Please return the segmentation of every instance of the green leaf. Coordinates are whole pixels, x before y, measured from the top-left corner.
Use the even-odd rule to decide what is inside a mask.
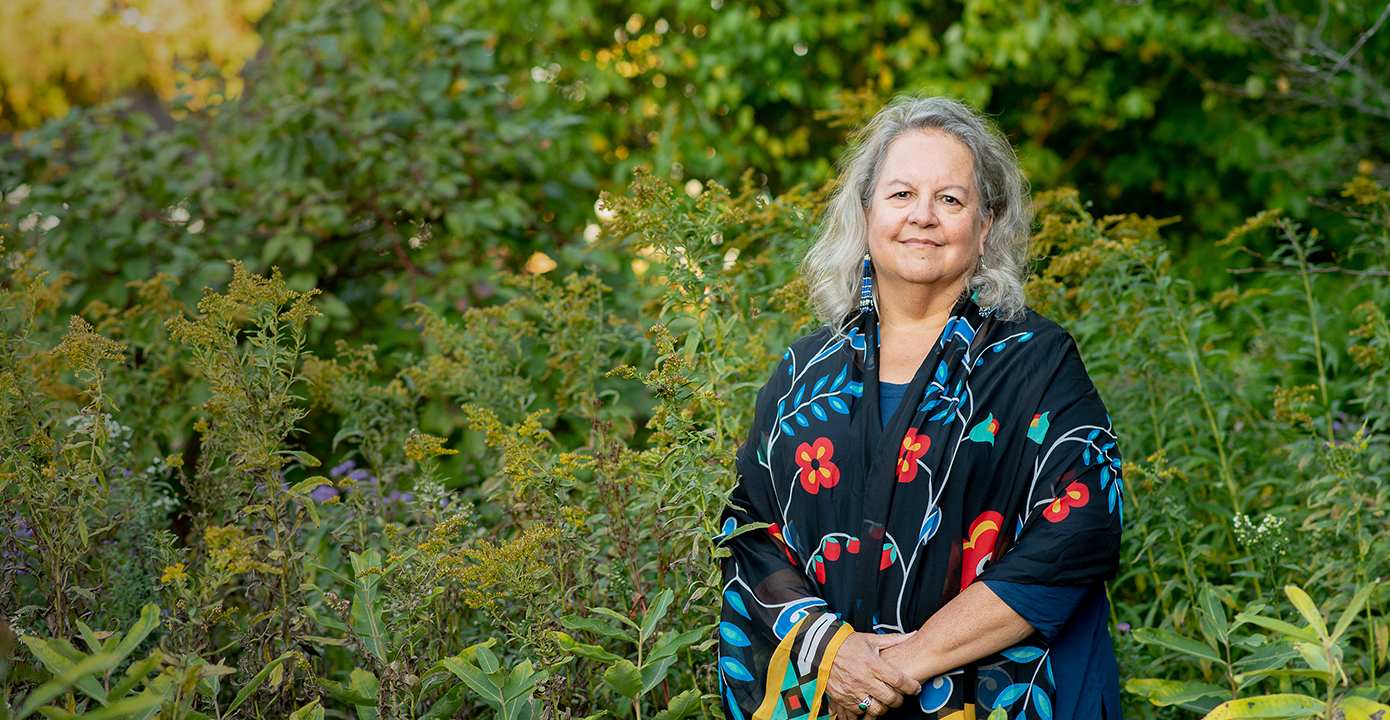
[[[114,651],[119,663],[136,650],[144,640],[160,623],[160,608],[155,603],[149,603],[142,608],[140,617]]]
[[[1284,621],[1259,615],[1249,614],[1242,612],[1236,616],[1237,621],[1258,625],[1269,630],[1280,633],[1288,637],[1308,642],[1317,642],[1318,638],[1315,634],[1304,628],[1300,628]]]
[[[165,696],[161,693],[148,691],[139,695],[114,702],[110,705],[78,716],[78,720],[127,720],[157,708],[164,702]]]
[[[1380,703],[1368,698],[1355,696],[1345,696],[1337,700],[1336,707],[1343,712],[1346,720],[1383,720],[1390,717],[1390,706]]]
[[[461,683],[456,685],[436,701],[419,720],[443,720],[454,717],[458,710],[462,705],[465,699],[465,691],[468,686]]]
[[[680,633],[663,633],[658,639],[648,656],[648,660],[651,661],[680,652],[691,645],[707,637],[714,626],[708,625],[704,627]]]
[[[1146,697],[1150,702],[1157,706],[1179,705],[1210,696],[1230,695],[1230,689],[1199,682],[1184,682],[1161,679],[1146,679],[1132,678],[1126,682],[1125,688],[1128,692]]]
[[[451,657],[439,661],[443,666],[466,684],[475,692],[482,696],[484,700],[495,709],[500,709],[503,702],[503,695],[500,687],[477,667],[470,662],[459,657]]]
[[[655,601],[644,616],[640,631],[639,642],[643,644],[650,638],[657,625],[665,616],[670,606],[674,596],[670,589],[664,589],[657,597]]]
[[[228,716],[245,702],[265,680],[269,676],[273,669],[285,661],[294,658],[294,652],[286,652],[265,666],[242,687],[224,713]]]
[[[91,653],[100,653],[103,649],[103,642],[97,638],[96,634],[83,620],[77,619],[76,624],[80,633],[90,649]]]
[[[1320,612],[1311,598],[1306,592],[1294,585],[1287,585],[1283,589],[1295,607],[1321,639],[1328,639],[1327,628]]]
[[[646,664],[641,669],[642,693],[646,693],[661,683],[666,677],[670,667],[677,659],[675,655],[670,655]]]
[[[1359,589],[1341,616],[1331,635],[1330,640],[1335,643],[1345,632],[1367,601],[1372,592],[1376,589],[1379,581],[1371,581],[1370,583]]]
[[[608,623],[596,618],[588,618],[575,615],[567,615],[562,618],[561,622],[567,628],[573,630],[584,630],[603,636],[626,641],[630,643],[634,641],[633,637],[624,631]]]
[[[642,674],[632,662],[622,658],[602,675],[606,683],[619,695],[630,698],[636,698],[641,690],[642,686]]]
[[[672,698],[666,709],[661,711],[654,716],[651,720],[680,720],[701,710],[701,693],[697,690],[688,690]]]
[[[323,720],[325,713],[319,699],[316,698],[308,704],[296,710],[290,714],[288,720]]]
[[[53,675],[61,677],[73,669],[77,664],[58,649],[64,646],[72,647],[60,641],[52,641],[26,636],[21,639]],[[71,683],[85,694],[99,702],[105,702],[107,697],[104,689],[95,677],[83,676]]]
[[[497,672],[500,667],[500,662],[494,653],[488,647],[478,647],[475,652],[478,666],[484,674],[491,675]]]
[[[591,611],[614,619],[640,632],[639,626],[631,619],[625,615],[616,612],[608,608],[602,607],[593,607]]]
[[[554,631],[550,634],[562,649],[572,654],[605,663],[613,663],[622,658],[597,646],[579,643],[566,633]]]
[[[157,669],[163,657],[162,653],[157,647],[149,657],[137,663],[132,664],[127,670],[125,675],[117,684],[113,686],[108,694],[108,700],[120,700],[139,683],[145,679],[152,672]]]
[[[319,467],[322,462],[312,455],[306,452],[297,450],[281,450],[278,454],[291,457],[297,460],[307,467]],[[313,479],[301,482],[293,488],[296,492],[307,492],[307,490],[300,490],[300,486],[313,480]],[[316,479],[322,480],[321,477]]]
[[[1217,650],[1208,645],[1168,631],[1149,628],[1139,628],[1132,633],[1135,639],[1142,643],[1153,644],[1206,660],[1224,664]]]
[[[360,555],[351,552],[350,558],[354,573],[355,592],[351,608],[352,627],[367,648],[379,661],[387,662],[384,621],[382,615],[382,598],[377,587],[381,580],[381,554],[375,550],[368,550]]]
[[[1228,639],[1229,627],[1225,610],[1215,591],[1209,584],[1205,584],[1199,593],[1199,607],[1202,617],[1208,619],[1214,632],[1223,643]]]
[[[92,676],[103,672],[117,663],[113,654],[98,654],[89,656],[78,662],[71,665],[64,673],[32,691],[26,698],[24,703],[14,720],[22,720],[35,712],[38,708],[54,698],[66,692],[80,681],[85,680],[96,682]],[[105,692],[97,685],[99,695],[95,698],[104,704]]]
[[[1305,718],[1324,710],[1324,703],[1308,696],[1293,694],[1274,694],[1228,701],[1218,706],[1205,716],[1204,720],[1223,720],[1239,718],[1257,719]]]
[[[347,625],[339,620],[331,616],[319,613],[311,607],[306,605],[303,609],[310,619],[316,623],[330,629],[346,633],[351,631]]]
[[[536,684],[547,675],[543,672],[536,672],[533,668],[532,662],[528,659],[517,664],[512,670],[502,690],[505,700],[510,701],[525,696],[530,696]]]

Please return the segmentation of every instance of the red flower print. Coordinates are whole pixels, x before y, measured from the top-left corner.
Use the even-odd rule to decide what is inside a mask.
[[[822,584],[826,583],[826,576],[824,563],[821,558],[817,557],[813,559],[814,571],[818,582]]]
[[[826,539],[823,549],[824,557],[828,560],[833,562],[839,559],[841,552],[841,547],[839,541],[833,538]]]
[[[930,437],[918,434],[918,429],[909,429],[902,442],[897,469],[898,483],[908,483],[915,479],[918,469],[917,460],[927,453],[930,446]]]
[[[1080,507],[1086,505],[1089,500],[1089,491],[1086,485],[1080,481],[1076,481],[1067,486],[1063,494],[1057,498],[1044,509],[1043,516],[1048,520],[1055,523],[1066,518],[1072,507]]]
[[[833,445],[828,438],[820,438],[812,444],[802,443],[798,448],[795,455],[796,461],[801,469],[799,476],[803,489],[810,494],[816,494],[822,486],[827,488],[834,487],[838,482],[841,473],[832,461],[834,450]]]
[[[787,544],[778,524],[772,523],[768,526],[767,530],[778,542],[786,554],[789,560],[794,564],[796,562],[791,553],[789,545]]]
[[[857,554],[859,550],[860,542],[858,538],[850,537],[846,543],[846,550],[852,554]]]
[[[1002,523],[1002,517],[1000,513],[992,511],[985,511],[974,520],[969,529],[969,537],[963,542],[962,577],[961,588],[965,588],[973,582],[991,559]]]

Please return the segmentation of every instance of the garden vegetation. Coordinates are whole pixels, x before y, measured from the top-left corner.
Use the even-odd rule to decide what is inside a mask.
[[[1383,21],[1376,7],[1248,15],[1113,4],[923,10],[923,24],[890,2],[862,12],[836,3],[644,6],[640,12],[566,3],[507,15],[489,3],[277,2],[240,96],[173,106],[182,118],[164,131],[120,102],[77,110],[15,135],[0,172],[0,718],[721,718],[717,695],[718,523],[756,394],[784,347],[814,323],[797,266],[828,189],[823,183],[845,128],[897,89],[931,85],[1018,113],[1000,117],[1029,155],[1038,208],[1030,304],[1071,331],[1110,411],[1126,460],[1106,502],[1123,505],[1126,531],[1120,576],[1109,587],[1128,716],[1154,718],[1376,718],[1389,711],[1390,497],[1390,191],[1384,178]],[[1248,58],[1261,87],[1211,59]],[[1190,127],[1198,160],[1172,140]],[[1092,204],[1060,180],[1099,190]]]

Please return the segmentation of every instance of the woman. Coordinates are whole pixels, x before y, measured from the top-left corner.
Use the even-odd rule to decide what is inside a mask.
[[[880,112],[860,134],[803,271],[825,326],[793,344],[758,397],[753,428],[737,459],[740,479],[724,517],[725,559],[720,665],[721,691],[729,720],[811,717],[972,718],[1119,718],[1117,671],[1109,641],[1104,583],[1116,571],[1121,520],[1120,459],[1108,416],[1066,331],[1025,308],[1023,286],[1032,208],[1012,148],[990,121],[956,100],[901,99]]]

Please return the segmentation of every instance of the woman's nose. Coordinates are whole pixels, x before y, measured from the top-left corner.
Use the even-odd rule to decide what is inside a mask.
[[[930,227],[937,224],[937,220],[935,215],[934,198],[924,196],[919,198],[914,205],[908,218],[908,222],[920,227]]]

